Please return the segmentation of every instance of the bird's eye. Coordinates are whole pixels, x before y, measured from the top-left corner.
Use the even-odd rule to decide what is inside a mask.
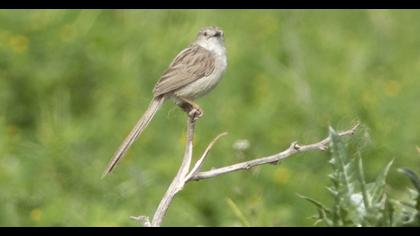
[[[206,36],[208,35],[207,32],[204,32],[204,36],[208,37]]]

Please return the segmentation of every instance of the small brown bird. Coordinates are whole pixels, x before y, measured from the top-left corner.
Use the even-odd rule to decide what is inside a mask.
[[[224,46],[224,33],[219,27],[204,27],[198,34],[196,39],[190,46],[183,50],[177,55],[156,84],[153,90],[153,98],[148,108],[129,134],[117,150],[104,172],[103,177],[113,170],[118,162],[122,158],[133,143],[144,130],[150,122],[165,100],[171,99],[186,112],[191,116],[200,116],[203,114],[198,105],[193,102],[196,98],[203,96],[213,89],[221,79],[227,66],[227,61],[226,50]]]

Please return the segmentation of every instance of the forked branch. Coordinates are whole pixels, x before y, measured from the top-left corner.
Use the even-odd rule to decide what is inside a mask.
[[[210,178],[236,171],[242,170],[246,170],[260,165],[267,164],[274,164],[291,156],[294,154],[301,152],[305,152],[317,150],[321,150],[323,151],[327,149],[327,146],[330,142],[332,138],[328,137],[317,143],[305,145],[300,145],[294,142],[289,146],[289,148],[281,152],[265,157],[258,158],[250,161],[247,161],[207,171],[196,173],[195,175],[191,176],[190,180],[197,180]],[[357,124],[349,130],[341,132],[337,135],[342,136],[346,136],[353,135],[359,124]]]
[[[199,181],[197,180],[212,178],[221,175],[241,170],[247,170],[254,167],[266,164],[275,164],[298,153],[319,150],[325,151],[332,138],[327,137],[316,143],[304,145],[300,145],[294,142],[284,151],[269,156],[258,158],[253,160],[242,162],[227,166],[214,169],[207,171],[201,171],[201,168],[204,163],[205,159],[213,146],[221,137],[226,135],[227,133],[219,134],[208,146],[202,155],[195,164],[191,170],[190,169],[193,152],[193,139],[195,128],[195,123],[198,117],[193,116],[189,116],[187,124],[187,141],[185,149],[183,161],[177,174],[162,199],[155,213],[151,222],[150,222],[148,217],[144,216],[132,217],[131,218],[140,222],[145,226],[159,227],[161,224],[172,201],[177,193],[182,190],[186,183],[193,180]],[[349,130],[337,133],[340,136],[349,136],[354,134],[359,125],[358,123]]]

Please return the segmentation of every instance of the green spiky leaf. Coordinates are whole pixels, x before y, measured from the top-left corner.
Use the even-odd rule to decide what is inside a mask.
[[[401,173],[405,174],[410,180],[416,189],[418,193],[419,191],[420,193],[420,177],[413,171],[407,168],[400,168],[397,170]]]
[[[386,178],[393,163],[393,160],[389,162],[382,172],[382,173],[378,175],[375,182],[370,189],[371,203],[372,205],[379,204],[383,204],[381,203],[383,200],[386,182]]]

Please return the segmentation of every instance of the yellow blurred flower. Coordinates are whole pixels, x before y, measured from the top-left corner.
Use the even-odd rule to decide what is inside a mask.
[[[274,181],[280,184],[284,184],[288,182],[290,178],[290,174],[289,170],[285,167],[279,166],[274,173],[273,176]]]
[[[265,97],[264,95],[267,94],[268,91],[270,91],[270,86],[268,82],[268,77],[264,74],[258,74],[255,79],[259,82],[257,83],[256,84],[256,88],[257,98],[261,98],[261,99]]]
[[[387,80],[385,84],[385,94],[388,96],[397,96],[399,93],[401,89],[401,86],[399,82],[395,80]]]
[[[76,35],[76,32],[73,25],[69,24],[66,24],[62,29],[60,33],[61,40],[64,42],[68,42],[72,40]]]
[[[378,101],[378,99],[375,93],[371,93],[373,92],[369,89],[368,89],[364,91],[362,97],[363,104],[368,108],[372,107],[376,105]]]
[[[8,41],[10,46],[18,53],[22,53],[26,51],[28,47],[29,41],[27,37],[23,35],[14,35],[10,37]]]
[[[32,210],[30,214],[31,219],[35,221],[40,221],[42,217],[42,213],[41,209],[37,208],[36,208]]]
[[[266,37],[271,34],[274,33],[279,30],[280,26],[278,18],[271,14],[263,14],[259,17],[257,18],[258,20],[260,31],[263,36],[260,38]]]

